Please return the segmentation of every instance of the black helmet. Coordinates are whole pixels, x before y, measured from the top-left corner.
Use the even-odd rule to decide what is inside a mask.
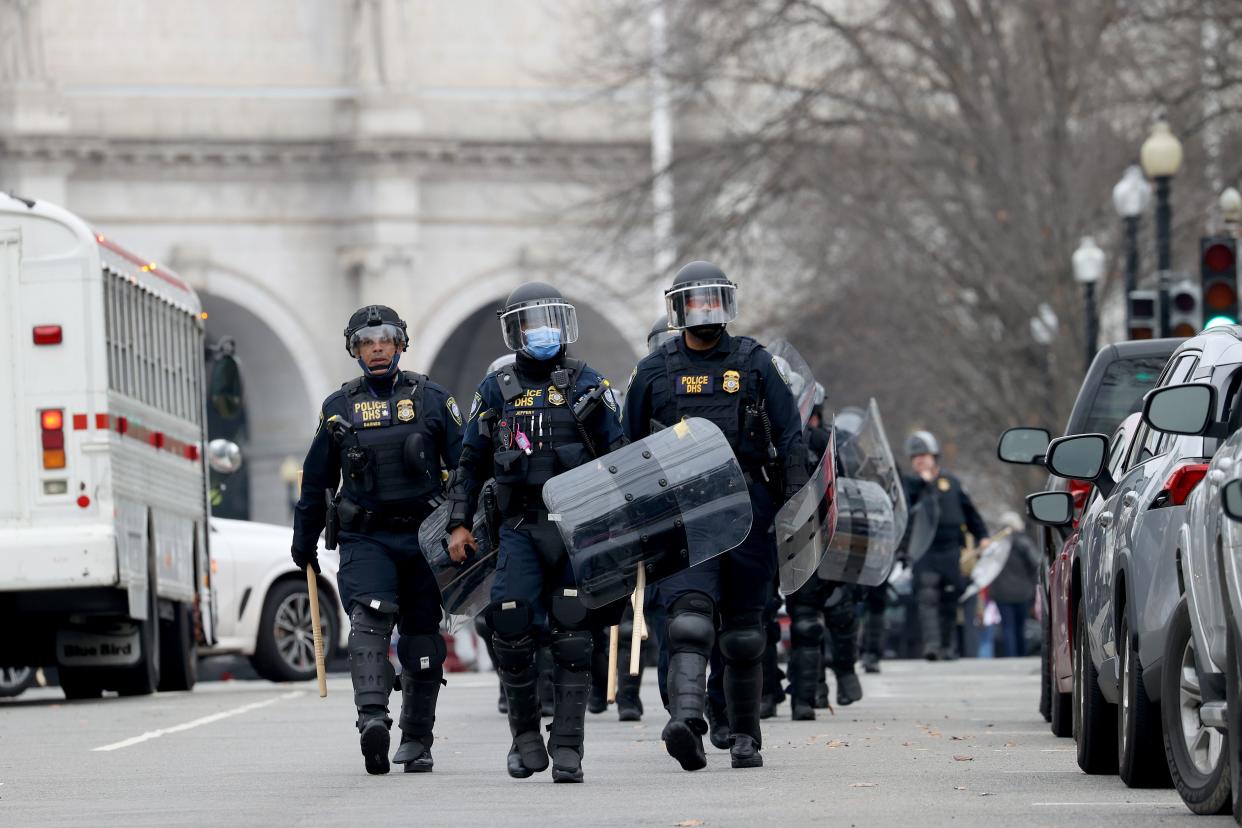
[[[352,314],[344,331],[346,351],[357,358],[356,347],[359,341],[364,338],[369,329],[375,329],[373,333],[390,338],[403,348],[408,345],[407,324],[392,308],[382,305],[370,305],[359,309]]]
[[[503,308],[497,311],[502,327],[502,332],[506,346],[515,351],[548,348],[555,344],[558,348],[576,341],[578,337],[576,310],[555,287],[543,282],[528,282],[514,289],[509,295]],[[536,331],[538,341],[528,341],[527,333]]]
[[[676,275],[671,286],[665,293],[667,312],[670,327],[674,329],[699,328],[710,326],[722,326],[735,319],[737,314],[736,295],[736,285],[729,280],[718,266],[704,261],[694,261],[682,267]]]
[[[655,321],[651,327],[647,337],[647,341],[649,352],[653,353],[661,347],[663,343],[677,336],[677,331],[669,327],[668,318],[667,314],[662,314]]]
[[[928,454],[939,457],[941,452],[939,444],[935,436],[929,431],[921,430],[913,433],[908,437],[905,444],[907,455],[912,458],[919,455]]]

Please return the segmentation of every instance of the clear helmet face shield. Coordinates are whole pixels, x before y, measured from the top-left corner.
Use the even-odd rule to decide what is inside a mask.
[[[703,325],[728,324],[737,317],[736,285],[722,283],[677,285],[665,293],[670,328],[682,329]]]
[[[526,303],[501,313],[500,319],[505,346],[514,351],[519,351],[528,346],[568,345],[578,341],[578,324],[574,306],[558,298]]]
[[[349,353],[356,358],[362,358],[365,348],[377,343],[404,346],[406,342],[406,334],[397,325],[385,324],[364,327],[355,331],[350,335],[349,344]]]

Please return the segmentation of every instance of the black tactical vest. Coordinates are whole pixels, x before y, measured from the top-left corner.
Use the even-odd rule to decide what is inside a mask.
[[[758,435],[754,433],[756,417],[747,416],[746,409],[757,402],[759,378],[750,366],[752,354],[759,345],[753,338],[733,337],[734,349],[723,362],[709,364],[692,362],[678,346],[679,339],[668,340],[661,348],[665,363],[664,387],[653,387],[653,410],[663,411],[666,401],[672,403],[678,420],[691,417],[699,417],[709,420],[719,428],[735,451],[744,467],[753,469],[763,464],[766,458]]]
[[[378,398],[368,390],[365,378],[360,377],[343,385],[346,397],[349,424],[354,432],[339,442],[338,449],[341,455],[342,485],[347,494],[361,495],[385,505],[411,501],[424,501],[440,491],[439,460],[432,435],[427,431],[423,408],[425,376],[412,372],[402,372],[389,398]],[[427,468],[418,473],[406,466],[406,441],[421,433],[428,458]],[[366,473],[355,474],[358,461],[350,458],[350,451],[359,449],[365,453]]]
[[[962,503],[961,491],[955,480],[942,475],[929,485],[935,487],[935,493],[939,507],[939,521],[935,535],[935,542],[939,544],[952,542],[955,546],[962,544],[966,519]]]
[[[495,374],[504,402],[502,409],[490,426],[494,450],[494,476],[497,484],[510,490],[523,487],[540,487],[555,475],[587,462],[591,455],[572,412],[572,407],[577,400],[576,389],[582,365],[578,360],[563,359],[561,368],[545,380],[535,381],[524,376],[512,366],[501,367]]]

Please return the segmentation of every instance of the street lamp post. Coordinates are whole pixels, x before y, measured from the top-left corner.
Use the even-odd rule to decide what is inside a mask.
[[[1114,187],[1113,194],[1113,201],[1116,212],[1123,220],[1126,233],[1125,305],[1126,311],[1126,330],[1128,336],[1131,326],[1130,294],[1137,289],[1139,262],[1138,234],[1140,218],[1150,202],[1151,196],[1151,187],[1139,165],[1131,164]]]
[[[1155,123],[1149,136],[1143,144],[1140,153],[1141,165],[1147,176],[1155,181],[1156,206],[1155,217],[1156,226],[1160,335],[1166,337],[1170,335],[1170,319],[1168,274],[1171,268],[1171,252],[1170,248],[1171,226],[1170,186],[1172,177],[1179,171],[1183,157],[1182,144],[1172,133],[1166,120],[1162,118]]]
[[[1075,281],[1083,286],[1085,309],[1085,364],[1088,369],[1097,351],[1098,327],[1095,296],[1095,286],[1104,273],[1106,262],[1105,254],[1092,237],[1082,237],[1080,244],[1073,254],[1071,260]]]

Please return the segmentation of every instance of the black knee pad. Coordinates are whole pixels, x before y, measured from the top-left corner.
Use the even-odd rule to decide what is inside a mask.
[[[551,618],[553,627],[564,630],[576,630],[586,628],[589,609],[581,602],[576,589],[565,589],[556,591],[551,597],[549,604],[549,614]]]
[[[394,627],[396,610],[395,605],[385,605],[390,611],[374,607],[369,604],[355,602],[351,605],[350,618],[351,627],[350,638],[352,639],[356,634],[362,636],[379,636],[386,642]]]
[[[821,621],[818,613],[806,613],[795,616],[791,624],[791,644],[795,646],[818,646],[822,641],[825,628]]]
[[[593,650],[593,642],[591,632],[584,630],[554,630],[552,634],[551,653],[555,664],[571,671],[581,671],[590,669]]]
[[[412,673],[427,671],[438,670],[444,662],[447,652],[446,645],[443,638],[439,633],[431,634],[401,635],[398,641],[397,652],[404,671]]]
[[[515,599],[494,602],[485,609],[483,615],[486,624],[491,630],[494,639],[518,639],[530,635],[533,622],[533,609],[526,601]]]
[[[671,653],[689,652],[709,656],[715,641],[715,626],[713,616],[714,605],[710,598],[699,593],[690,593],[676,600],[670,608],[667,624],[668,645]]]
[[[720,650],[726,661],[743,663],[760,661],[766,644],[766,638],[762,629],[757,626],[725,629],[720,636]]]
[[[534,670],[538,648],[534,639],[527,634],[515,639],[503,638],[496,636],[492,639],[497,671],[513,674],[520,673],[527,670]]]

